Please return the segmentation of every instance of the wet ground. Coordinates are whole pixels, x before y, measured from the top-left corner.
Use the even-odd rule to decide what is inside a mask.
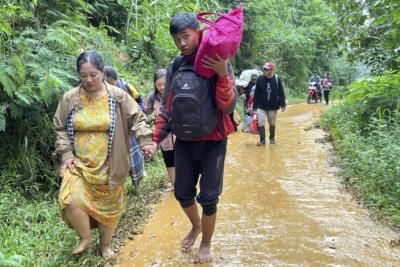
[[[322,130],[311,127],[324,107],[319,104],[299,104],[288,108],[286,112],[278,114],[277,131],[277,144],[264,147],[256,147],[257,136],[237,132],[230,136],[225,167],[224,188],[218,208],[218,219],[212,247],[214,262],[206,266],[400,266],[400,247],[391,247],[391,240],[398,240],[398,235],[387,228],[371,220],[368,212],[351,199],[350,194],[344,190],[339,178],[335,174],[338,170],[328,164],[332,157],[330,144],[321,142],[326,135]],[[156,206],[152,217],[144,228],[144,232],[123,248],[117,260],[117,266],[192,266],[198,247],[199,239],[191,252],[181,252],[179,244],[189,228],[189,224],[172,193],[167,193],[161,203]]]

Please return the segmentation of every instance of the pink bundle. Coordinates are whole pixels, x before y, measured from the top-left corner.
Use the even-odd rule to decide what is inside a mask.
[[[226,14],[219,14],[212,12],[206,12],[197,14],[198,20],[209,25],[205,29],[202,40],[194,64],[196,72],[200,75],[206,78],[212,77],[215,73],[214,71],[203,66],[202,60],[206,54],[208,57],[215,58],[217,54],[224,59],[231,58],[236,54],[241,42],[244,21],[243,20],[243,8],[242,5]],[[211,14],[220,17],[215,21],[211,21],[203,17]]]

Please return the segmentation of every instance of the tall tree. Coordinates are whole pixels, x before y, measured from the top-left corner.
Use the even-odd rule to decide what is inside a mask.
[[[343,43],[348,49],[351,60],[359,60],[370,66],[375,74],[382,74],[386,69],[399,70],[400,66],[400,2],[396,0],[362,1],[358,0],[330,0],[329,2],[335,11],[338,18],[338,29],[336,41]]]

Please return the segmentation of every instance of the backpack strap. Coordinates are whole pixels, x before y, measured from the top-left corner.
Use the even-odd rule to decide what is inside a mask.
[[[174,59],[172,67],[172,76],[178,71],[179,67],[183,64],[184,61],[184,57],[182,56],[178,56]]]
[[[277,97],[278,102],[279,100],[279,90],[278,75],[276,74],[274,74],[276,82],[276,87]]]

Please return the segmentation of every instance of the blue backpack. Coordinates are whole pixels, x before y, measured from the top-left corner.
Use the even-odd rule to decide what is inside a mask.
[[[216,106],[214,93],[216,81],[214,77],[207,79],[197,74],[194,69],[194,66],[185,62],[183,57],[179,56],[174,61],[172,68],[172,73],[171,88],[173,96],[171,114],[169,122],[173,133],[180,139],[186,141],[192,141],[198,139],[199,137],[211,134],[217,123],[219,113]]]

